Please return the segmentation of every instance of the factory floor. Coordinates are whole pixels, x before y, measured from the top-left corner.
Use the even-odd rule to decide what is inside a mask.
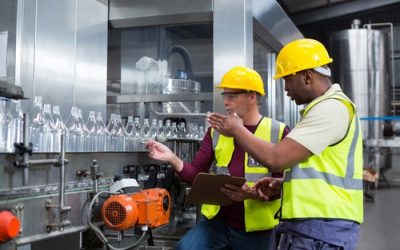
[[[364,222],[361,227],[361,234],[357,248],[357,250],[376,250],[380,249],[389,250],[396,250],[400,249],[400,185],[397,184],[388,189],[387,185],[374,191],[374,202],[364,202]]]

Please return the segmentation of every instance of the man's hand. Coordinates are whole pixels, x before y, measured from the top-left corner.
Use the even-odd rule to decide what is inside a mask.
[[[150,139],[145,143],[145,147],[149,150],[149,157],[153,159],[163,161],[170,162],[173,158],[175,155],[169,148],[161,143],[155,141]]]
[[[182,160],[177,156],[166,146],[161,143],[155,141],[150,139],[146,142],[145,146],[149,151],[149,157],[153,159],[168,162],[172,165],[174,171],[178,172],[178,173],[182,171],[184,164]]]
[[[232,200],[238,202],[242,202],[247,199],[253,199],[260,200],[260,198],[255,188],[252,188],[245,184],[243,186],[239,186],[230,184],[225,184],[225,185],[222,189],[221,187],[221,192],[222,192],[226,195]]]
[[[283,180],[283,178],[265,177],[260,179],[255,183],[254,187],[257,191],[258,194],[261,199],[266,200],[271,200],[271,198],[275,196],[280,194],[282,186]]]
[[[211,127],[217,130],[217,131],[225,136],[232,137],[236,129],[243,127],[243,122],[239,116],[235,113],[231,115],[224,115],[216,113],[212,113],[207,116],[207,120]]]

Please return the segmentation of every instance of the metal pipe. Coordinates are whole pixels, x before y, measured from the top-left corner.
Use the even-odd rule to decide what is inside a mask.
[[[53,164],[57,164],[61,161],[58,159],[37,159],[35,160],[28,160],[26,161],[26,165],[38,165]]]
[[[65,147],[64,143],[65,139],[65,134],[63,133],[61,134],[60,145],[60,169],[60,182],[59,197],[60,215],[63,213],[64,204],[65,188],[65,161],[64,163],[65,157]]]
[[[97,161],[95,160],[93,160],[91,168],[91,179],[93,180],[93,184],[92,188],[94,193],[97,193],[98,191],[98,168]]]
[[[29,115],[28,113],[24,113],[23,116],[24,127],[23,128],[23,143],[26,149],[27,148],[29,147],[28,135],[29,127]],[[29,171],[28,166],[29,156],[27,152],[23,154],[23,162],[25,163],[23,166],[23,184],[24,186],[28,184],[28,179]]]
[[[207,113],[164,113],[153,110],[154,113],[159,116],[163,116],[180,117],[199,117],[203,116],[206,117],[207,115]]]

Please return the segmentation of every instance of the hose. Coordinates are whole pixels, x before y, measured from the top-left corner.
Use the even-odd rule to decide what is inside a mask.
[[[180,54],[182,56],[185,66],[186,69],[190,75],[193,73],[192,59],[190,54],[189,52],[184,46],[180,45],[174,45],[166,49],[165,56],[167,60],[172,53],[176,52]],[[191,76],[187,77],[190,78],[190,77]]]
[[[102,194],[114,194],[108,191],[101,191],[96,194],[93,198],[89,205],[87,213],[87,219],[88,227],[93,230],[98,238],[106,245],[108,249],[117,250],[126,250],[131,249],[137,246],[142,241],[146,234],[148,230],[148,226],[144,226],[141,228],[142,232],[142,233],[138,240],[137,240],[129,246],[121,248],[117,247],[114,247],[104,235],[100,228],[92,222],[91,216],[92,214],[92,208],[94,204],[98,199],[98,197]]]

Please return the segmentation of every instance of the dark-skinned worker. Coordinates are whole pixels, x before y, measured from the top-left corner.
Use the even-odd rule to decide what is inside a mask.
[[[318,41],[311,39],[299,39],[285,45],[279,53],[276,60],[276,74],[273,79],[284,78],[286,94],[299,105],[306,104],[305,108],[301,111],[301,119],[292,131],[280,143],[271,143],[260,140],[247,131],[237,115],[224,115],[213,113],[207,118],[211,126],[226,136],[232,136],[243,149],[272,172],[285,171],[284,177],[280,182],[267,177],[256,182],[256,188],[262,198],[268,199],[268,192],[282,186],[282,205],[279,215],[281,222],[274,231],[269,249],[355,249],[363,219],[363,196],[362,173],[363,164],[362,137],[356,106],[342,91],[339,84],[332,84],[330,70],[327,65],[333,61],[324,46]]]
[[[147,142],[146,146],[149,150],[149,156],[154,159],[169,162],[181,178],[188,183],[192,183],[196,175],[201,172],[208,172],[247,178],[244,186],[226,185],[220,190],[234,202],[228,206],[219,206],[207,204],[203,204],[201,209],[202,217],[198,223],[178,242],[177,249],[241,249],[267,249],[272,230],[279,221],[273,217],[280,207],[279,193],[270,201],[262,200],[253,186],[255,182],[261,178],[271,175],[270,171],[252,158],[233,138],[224,136],[213,129],[208,129],[199,149],[191,163],[185,163],[166,146],[158,142],[151,140]],[[260,98],[265,95],[263,81],[257,72],[247,67],[238,66],[229,70],[223,77],[217,88],[223,89],[222,96],[225,109],[228,115],[235,113],[242,119],[244,128],[256,137],[263,141],[277,143],[289,132],[284,124],[261,115],[259,110]],[[282,172],[274,177],[283,177]]]

